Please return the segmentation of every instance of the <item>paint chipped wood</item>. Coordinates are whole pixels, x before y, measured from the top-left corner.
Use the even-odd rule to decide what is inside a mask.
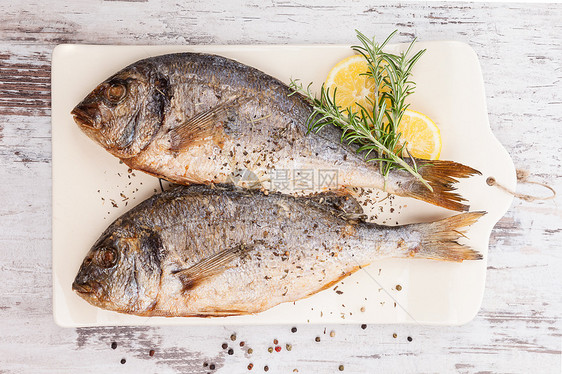
[[[337,372],[339,365],[344,365],[346,373],[381,372],[404,373],[448,372],[521,372],[560,373],[561,347],[560,248],[562,220],[559,200],[531,203],[516,201],[491,235],[486,287],[482,309],[469,325],[457,327],[399,326],[299,326],[294,334],[289,326],[188,327],[123,327],[62,329],[55,325],[51,314],[52,275],[51,271],[50,58],[53,47],[60,43],[131,44],[179,44],[354,43],[354,27],[367,34],[386,35],[397,27],[400,41],[451,39],[469,43],[480,55],[492,130],[520,168],[529,170],[534,177],[562,192],[561,151],[559,144],[562,101],[560,61],[562,57],[562,4],[412,3],[377,3],[361,0],[346,2],[331,0],[314,5],[283,0],[226,2],[211,7],[207,2],[109,1],[97,2],[0,2],[0,160],[2,183],[0,187],[2,230],[0,241],[0,372],[147,372],[170,373],[246,372],[251,362],[258,373],[267,365],[271,373]],[[267,352],[277,338],[282,352]],[[338,331],[333,338],[325,331]],[[229,340],[234,331],[238,340]]]

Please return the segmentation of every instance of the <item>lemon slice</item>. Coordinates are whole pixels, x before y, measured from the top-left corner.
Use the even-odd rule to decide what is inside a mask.
[[[363,74],[368,71],[367,62],[363,55],[354,55],[342,60],[333,67],[329,73],[324,86],[330,90],[330,96],[337,87],[335,100],[337,105],[344,109],[349,108],[356,113],[360,111],[359,104],[368,110],[372,109],[371,103],[374,99],[375,83],[373,78]],[[399,141],[401,146],[406,141],[406,147],[412,156],[425,159],[439,159],[442,143],[439,129],[433,121],[424,114],[410,110],[406,110],[397,131],[402,133]],[[387,100],[387,106],[391,101]]]
[[[373,101],[374,97],[375,81],[370,77],[362,74],[368,71],[367,62],[362,55],[355,55],[344,59],[338,63],[331,69],[325,82],[325,88],[329,88],[331,96],[337,86],[335,101],[337,105],[344,109],[349,108],[353,111],[359,112],[360,108],[357,104],[363,105],[366,109],[370,109],[369,99]]]
[[[400,146],[406,142],[406,147],[412,156],[419,158],[433,160],[439,159],[442,145],[440,131],[434,122],[430,118],[423,114],[412,110],[406,110],[398,127],[397,132],[402,133],[399,140]]]

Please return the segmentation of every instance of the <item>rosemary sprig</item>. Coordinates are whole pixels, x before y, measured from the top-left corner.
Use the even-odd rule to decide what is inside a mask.
[[[296,80],[291,80],[290,86],[293,91],[301,94],[309,100],[314,110],[308,118],[308,132],[317,132],[327,125],[334,125],[342,130],[341,142],[358,145],[357,153],[364,153],[366,162],[378,162],[382,174],[386,180],[391,170],[400,169],[406,170],[432,191],[432,187],[423,178],[418,172],[414,158],[410,157],[404,145],[399,146],[400,134],[397,130],[404,112],[409,106],[406,102],[406,98],[414,92],[415,83],[409,80],[413,66],[426,50],[421,50],[412,57],[407,58],[415,41],[414,39],[406,51],[397,55],[382,51],[396,33],[396,30],[380,44],[376,43],[374,38],[370,39],[356,30],[357,36],[362,45],[351,47],[357,52],[363,55],[367,62],[368,71],[363,74],[371,77],[374,81],[374,100],[369,99],[370,109],[358,104],[359,111],[353,111],[350,107],[342,108],[336,104],[336,90],[331,91],[322,84],[318,99],[311,91],[310,84],[305,88]],[[408,164],[404,159],[404,155],[410,158],[412,165]]]

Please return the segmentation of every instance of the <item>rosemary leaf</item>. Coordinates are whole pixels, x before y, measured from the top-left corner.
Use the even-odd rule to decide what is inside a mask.
[[[367,60],[367,71],[363,74],[373,78],[374,85],[373,99],[368,100],[370,108],[357,104],[359,111],[354,111],[350,108],[342,108],[336,104],[336,90],[331,91],[322,84],[318,98],[311,91],[311,83],[305,89],[298,80],[291,80],[290,87],[294,93],[298,92],[308,99],[314,110],[308,119],[308,132],[319,132],[324,126],[332,125],[342,129],[341,142],[358,145],[357,153],[362,153],[367,162],[378,162],[380,170],[386,180],[391,170],[405,170],[419,180],[430,190],[433,189],[418,172],[415,160],[399,142],[401,134],[397,130],[403,115],[408,106],[405,99],[414,92],[415,84],[410,78],[413,67],[426,50],[422,50],[408,58],[415,41],[410,44],[406,51],[399,54],[392,54],[382,50],[398,31],[393,32],[380,44],[356,30],[360,45],[352,46],[353,50],[362,55]],[[405,160],[406,156],[410,163]]]

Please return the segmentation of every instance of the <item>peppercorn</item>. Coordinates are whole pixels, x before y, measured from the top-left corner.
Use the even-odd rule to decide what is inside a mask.
[[[292,327],[291,330],[292,333],[296,333],[297,332],[297,328],[296,327]]]
[[[318,335],[315,339],[316,342],[320,342],[320,338]]]

